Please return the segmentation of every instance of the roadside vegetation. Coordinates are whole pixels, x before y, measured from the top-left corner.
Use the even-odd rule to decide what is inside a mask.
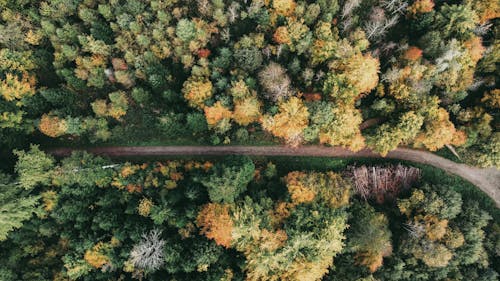
[[[0,276],[2,280],[162,280],[166,278],[185,280],[344,280],[498,280],[499,211],[490,200],[467,183],[434,169],[422,166],[414,167],[390,163],[376,164],[363,160],[357,163],[321,158],[293,158],[237,157],[165,160],[144,162],[119,162],[78,152],[57,162],[34,146],[28,151],[17,151],[16,178],[2,176],[2,223],[0,227]]]
[[[465,0],[452,2],[425,0],[273,0],[232,1],[214,0],[188,1],[108,1],[90,0],[12,1],[0,1],[0,139],[3,150],[8,152],[14,148],[26,148],[29,143],[51,144],[55,138],[61,143],[96,144],[176,144],[181,143],[230,144],[284,143],[295,146],[311,142],[346,147],[355,151],[368,146],[383,155],[401,144],[434,151],[446,146],[454,148],[463,161],[480,166],[500,166],[500,138],[498,130],[500,97],[496,82],[498,75],[498,19],[500,7],[496,0]],[[378,121],[360,131],[360,123],[370,119]]]

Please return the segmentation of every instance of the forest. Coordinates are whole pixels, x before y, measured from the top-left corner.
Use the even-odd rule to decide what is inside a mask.
[[[500,166],[500,67],[500,2],[496,0],[36,0],[0,0],[0,281],[123,281],[127,280],[178,281],[395,281],[495,281],[500,279],[500,210],[492,199],[469,182],[429,165],[386,159],[397,149],[431,152],[472,170],[499,172]],[[189,147],[238,146],[284,147],[293,150],[315,145],[355,152],[375,152],[378,160],[362,158],[243,156],[110,157],[83,152],[90,148],[140,146],[181,146]],[[55,157],[50,149],[75,149],[70,156]]]
[[[455,178],[445,177],[435,170],[401,165],[351,166],[339,169],[320,163],[325,169],[308,170],[303,163],[289,164],[291,159],[252,159],[246,156],[236,156],[207,160],[178,159],[146,162],[116,162],[81,152],[57,161],[34,145],[27,151],[17,150],[16,178],[3,175],[1,184],[0,265],[0,281],[32,280],[261,280],[372,280],[469,280],[498,281],[500,242],[499,210],[472,186]]]
[[[433,151],[450,148],[463,162],[482,167],[500,167],[500,91],[497,87],[499,50],[498,29],[499,3],[495,0],[321,0],[315,1],[293,0],[194,0],[52,0],[48,1],[2,0],[0,4],[0,144],[6,156],[15,148],[28,148],[29,143],[52,144],[171,144],[200,143],[213,145],[279,143],[295,146],[303,144],[320,144],[345,147],[354,151],[367,147],[383,155],[400,145]]]

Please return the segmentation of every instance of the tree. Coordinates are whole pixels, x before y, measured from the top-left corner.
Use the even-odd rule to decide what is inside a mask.
[[[307,128],[309,113],[307,107],[303,105],[302,101],[299,98],[293,97],[286,101],[279,102],[279,113],[273,116],[265,115],[263,118],[262,125],[264,129],[271,132],[275,136],[284,138],[287,143],[294,145],[298,145],[301,141],[303,131]]]
[[[31,218],[33,214],[41,211],[37,208],[40,196],[34,196],[16,186],[16,183],[13,183],[7,175],[0,173],[0,221],[2,222],[0,225],[0,241],[6,240],[9,233],[10,232],[21,227],[25,221]]]
[[[405,113],[401,116],[396,124],[391,124],[387,123],[377,128],[373,136],[368,137],[367,140],[368,145],[375,151],[379,153],[383,156],[387,155],[388,152],[398,147],[398,145],[410,142],[416,137],[419,132],[424,120],[422,116],[416,114],[412,111],[410,111]]]
[[[434,28],[442,32],[444,38],[452,38],[467,39],[471,36],[474,29],[479,22],[479,19],[477,15],[470,5],[449,5],[445,3],[445,4],[441,6],[439,12],[436,16]]]
[[[215,165],[209,175],[204,175],[196,180],[200,182],[208,189],[208,193],[211,201],[218,203],[233,203],[238,196],[246,190],[248,184],[253,178],[255,170],[253,162],[250,158],[245,156],[246,157],[231,157],[227,158],[224,164]]]
[[[310,121],[311,124],[305,131],[306,140],[312,141],[317,139],[321,144],[328,144],[333,146],[338,145],[346,147],[354,151],[361,150],[364,146],[364,139],[361,134],[359,127],[362,121],[361,113],[355,108],[347,106],[336,106],[332,103],[322,102],[316,102],[309,104],[311,114]]]
[[[251,123],[259,121],[261,117],[261,103],[256,96],[252,96],[244,99],[239,99],[234,102],[234,111],[232,116],[235,122],[240,125],[245,126]]]
[[[229,214],[229,205],[225,204],[207,203],[198,214],[197,219],[197,225],[200,229],[200,233],[206,236],[207,238],[212,239],[219,245],[229,248],[231,246],[233,222]]]
[[[291,88],[290,90],[291,83],[290,79],[286,73],[284,68],[280,65],[276,63],[272,62],[262,69],[259,73],[259,80],[267,94],[266,97],[275,102],[279,101],[291,95]]]
[[[163,232],[157,229],[153,229],[147,233],[142,234],[142,240],[133,247],[130,253],[130,258],[135,267],[149,271],[147,272],[152,272],[160,269],[165,262],[164,255],[164,250],[166,241],[161,238],[162,233]]]
[[[19,177],[19,183],[21,187],[27,190],[31,190],[38,185],[46,185],[51,182],[54,164],[55,162],[53,158],[47,155],[42,151],[40,150],[38,145],[30,145],[30,151],[15,150],[14,154],[19,158],[15,166],[15,170]]]
[[[66,120],[60,118],[55,116],[50,116],[46,114],[45,114],[41,117],[39,125],[39,130],[44,134],[53,138],[55,138],[63,135],[67,132],[68,128],[66,121]]]
[[[191,107],[204,108],[204,102],[212,96],[212,83],[206,79],[202,79],[191,76],[183,85],[182,91],[184,95],[184,97],[188,102]]]
[[[232,112],[228,109],[222,105],[223,104],[219,101],[212,106],[208,106],[204,108],[205,115],[206,121],[209,127],[210,128],[214,127],[220,122],[225,119],[230,119],[232,115]]]
[[[350,224],[349,233],[347,234],[348,240],[348,250],[356,253],[356,262],[369,268],[370,272],[375,272],[378,268],[382,266],[383,258],[388,256],[392,253],[391,236],[391,232],[388,227],[388,218],[382,213],[375,212],[375,209],[366,203],[360,203],[359,205],[355,205],[353,212],[353,218],[354,218]]]

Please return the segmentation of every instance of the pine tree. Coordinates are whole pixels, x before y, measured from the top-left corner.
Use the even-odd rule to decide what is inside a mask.
[[[23,221],[28,220],[34,213],[38,212],[37,206],[40,196],[30,196],[29,193],[21,189],[16,183],[12,183],[7,175],[0,173],[0,241],[7,239],[8,233],[15,229],[19,228],[23,225]]]

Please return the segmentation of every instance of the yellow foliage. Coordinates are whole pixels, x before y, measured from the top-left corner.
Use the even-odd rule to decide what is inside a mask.
[[[373,58],[370,54],[366,54],[363,56],[360,52],[352,57],[347,62],[344,67],[345,74],[349,81],[353,86],[357,88],[360,93],[368,93],[378,85],[379,59]]]
[[[284,179],[291,197],[293,204],[307,203],[315,200],[318,196],[327,203],[331,208],[339,208],[348,205],[349,203],[351,185],[339,175],[333,172],[321,173],[308,173],[295,171],[289,173]]]
[[[425,131],[421,133],[415,138],[414,147],[420,147],[424,146],[431,151],[435,151],[440,148],[447,144],[451,144],[455,138],[457,132],[453,124],[449,119],[449,115],[447,111],[440,107],[435,116],[429,118],[433,118],[425,124]]]
[[[328,144],[332,146],[343,146],[348,148],[353,151],[358,151],[365,147],[365,140],[361,133],[359,126],[363,122],[361,113],[358,109],[349,106],[345,107],[338,107],[338,106],[331,109],[335,119],[331,125],[326,129],[322,128],[319,132],[319,141],[323,144]]]
[[[104,265],[108,263],[110,263],[110,259],[105,253],[111,249],[111,246],[102,242],[98,242],[92,249],[90,249],[85,252],[84,259],[86,262],[95,268],[100,268]]]
[[[146,217],[149,216],[151,209],[152,206],[154,206],[154,204],[151,200],[147,198],[142,198],[137,208],[139,215]]]
[[[56,205],[57,205],[58,197],[56,192],[52,190],[48,190],[50,191],[46,191],[41,194],[43,203],[43,207],[45,211],[49,212],[53,210]]]
[[[442,239],[446,233],[447,232],[448,220],[444,219],[445,220],[439,220],[436,216],[432,215],[427,215],[423,216],[423,217],[420,215],[415,217],[416,220],[421,220],[424,222],[426,235],[430,241],[436,241]]]
[[[212,96],[212,83],[208,79],[202,80],[197,80],[191,77],[184,83],[182,90],[184,97],[188,102],[191,107],[205,108],[204,102]]]
[[[481,100],[481,102],[485,103],[490,107],[495,109],[500,109],[500,89],[495,89],[488,92],[487,92]]]
[[[248,87],[244,81],[240,79],[241,80],[235,81],[237,82],[233,81],[231,84],[231,87],[229,91],[231,95],[232,95],[234,99],[242,99],[247,97],[250,96],[250,91]]]
[[[17,76],[10,73],[7,73],[4,80],[1,80],[0,87],[0,95],[7,101],[20,100],[26,97],[35,95],[35,89],[34,87],[36,83],[34,76],[31,76],[26,73],[25,72],[21,78]],[[18,105],[22,105],[22,103],[18,101]]]
[[[273,0],[272,3],[274,10],[278,15],[287,16],[291,16],[295,10],[296,4],[293,0]]]
[[[275,136],[283,138],[289,143],[293,145],[298,145],[301,140],[303,131],[308,125],[309,112],[307,108],[299,98],[295,97],[291,97],[288,101],[281,102],[279,106],[279,113],[274,116],[265,116],[262,126],[266,130],[271,132]]]
[[[65,134],[68,128],[65,120],[54,116],[54,117],[44,114],[41,118],[39,125],[39,130],[44,134],[53,138],[58,137]]]
[[[212,239],[219,245],[229,248],[231,245],[232,236],[233,222],[229,214],[229,206],[224,204],[210,203],[205,205],[199,213],[197,217],[196,224],[200,229],[200,233],[210,239]]]
[[[204,108],[205,116],[209,127],[213,127],[217,125],[221,120],[226,119],[230,119],[232,115],[232,112],[221,104],[220,100],[213,105],[213,106]]]
[[[259,121],[261,114],[260,110],[261,104],[256,97],[249,97],[244,99],[235,101],[233,117],[236,123],[240,125],[245,126],[251,123]]]
[[[39,45],[40,42],[42,38],[43,37],[42,32],[34,32],[34,31],[30,29],[26,34],[24,39],[28,44],[35,45]]]
[[[290,173],[285,177],[285,181],[293,203],[298,204],[312,202],[316,195],[316,191],[310,186],[305,186],[304,179],[307,175],[306,173],[302,172],[295,171]]]

